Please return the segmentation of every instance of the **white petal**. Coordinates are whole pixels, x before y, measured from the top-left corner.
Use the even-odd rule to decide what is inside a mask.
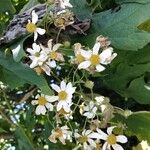
[[[118,135],[117,137],[116,135],[117,141],[117,142],[124,143],[128,142],[127,141],[127,137],[126,137],[123,135]]]
[[[36,24],[38,20],[38,16],[35,12],[35,10],[33,10],[32,13],[32,23],[35,24]]]
[[[38,34],[39,33],[40,35],[44,35],[46,31],[46,30],[41,28],[37,28],[36,30]]]
[[[92,133],[87,136],[90,138],[100,139],[99,136],[99,134],[95,132]]]
[[[56,91],[56,92],[60,92],[61,91],[59,86],[55,84],[51,84],[52,89]]]
[[[99,64],[100,65],[96,65],[96,70],[97,72],[101,72],[105,70],[105,67]]]
[[[35,43],[33,43],[32,46],[34,51],[39,52],[40,52],[41,49],[40,46]]]
[[[59,111],[62,107],[63,109],[63,104],[60,100],[60,102],[58,102],[57,107],[57,111]]]
[[[20,43],[17,47],[12,50],[14,60],[16,60],[16,59],[21,48],[21,47]]]
[[[34,41],[36,41],[38,37],[38,33],[36,32],[34,32]]]
[[[105,142],[102,148],[102,150],[110,150],[110,145],[106,142]]]
[[[41,115],[39,114],[45,115],[46,111],[46,110],[45,106],[39,105],[36,107],[36,112],[35,110],[36,115]]]
[[[35,61],[34,59],[30,65],[30,68],[34,68],[34,67],[38,66],[38,60],[36,58]]]
[[[106,140],[108,136],[108,135],[98,128],[96,129],[99,135],[98,139]]]
[[[107,132],[109,135],[112,134],[113,129],[117,126],[113,126],[108,128],[107,127]]]
[[[92,51],[88,51],[82,50],[80,52],[82,56],[88,59],[91,57]]]
[[[62,47],[62,44],[58,44],[60,43],[56,44],[53,46],[53,51],[57,51],[58,50],[61,45]]]
[[[49,111],[53,111],[53,105],[49,103],[46,103],[45,107],[46,105],[46,107]]]
[[[93,54],[96,54],[97,55],[99,51],[100,47],[100,42],[99,42],[95,43],[95,44],[93,48]]]
[[[63,108],[65,111],[66,112],[70,112],[71,110],[70,109],[70,105],[66,104],[68,103],[63,103]]]
[[[50,39],[47,44],[50,51],[52,50],[52,43],[53,39]]]
[[[61,89],[61,90],[65,90],[66,88],[66,82],[65,81],[61,81],[60,85]]]
[[[45,97],[47,101],[52,103],[53,102],[57,101],[58,100],[58,96],[45,96]]]
[[[47,63],[51,68],[55,68],[56,66],[56,61],[52,60],[54,61],[48,61]]]
[[[33,105],[37,105],[38,104],[38,100],[32,100],[31,103]]]
[[[103,50],[103,51],[100,55],[100,59],[102,64],[105,64],[105,61],[110,57],[111,57],[113,50],[113,48],[109,47],[111,48],[109,48],[105,50]]]
[[[85,130],[85,131],[84,135],[88,135],[93,131],[89,130]]]
[[[124,150],[122,146],[118,144],[115,144],[111,146],[114,148],[112,149],[117,150]]]
[[[51,71],[50,67],[44,64],[42,67],[41,65],[41,67],[48,76],[50,76],[50,71]]]
[[[27,48],[26,51],[30,53],[32,55],[36,54],[35,53],[33,49],[29,48]]]
[[[78,69],[87,69],[91,64],[91,62],[89,61],[85,61],[83,62],[78,65]]]
[[[96,142],[95,144],[94,140],[90,139],[88,141],[90,145],[91,146],[96,148]]]

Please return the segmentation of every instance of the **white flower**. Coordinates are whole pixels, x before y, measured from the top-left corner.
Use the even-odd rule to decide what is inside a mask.
[[[71,111],[70,108],[72,104],[72,96],[75,91],[76,88],[72,86],[72,84],[70,81],[67,85],[65,81],[62,81],[60,84],[60,88],[59,86],[55,84],[51,84],[51,86],[58,94],[56,97],[55,95],[56,99],[55,101],[58,101],[57,107],[57,111],[59,111],[63,108],[65,112],[69,112]]]
[[[31,20],[28,20],[28,24],[26,26],[26,30],[31,33],[34,33],[34,41],[36,41],[38,37],[38,34],[42,35],[45,34],[46,30],[44,29],[38,28],[36,25],[36,24],[38,21],[38,16],[35,12],[35,10],[33,10],[32,13],[32,23]]]
[[[30,65],[30,68],[33,68],[39,65],[40,66],[42,66],[44,61],[46,61],[47,57],[46,53],[41,53],[41,49],[40,46],[35,43],[33,43],[32,46],[33,49],[29,48],[27,48],[27,52],[31,53],[30,54],[29,58],[33,61],[32,62]]]
[[[94,102],[92,101],[90,101],[90,102],[87,106],[83,107],[84,112],[83,115],[84,116],[85,116],[89,119],[94,118],[96,114],[97,110],[97,108]]]
[[[46,107],[49,111],[53,111],[53,105],[49,102],[51,102],[51,96],[41,94],[43,95],[39,96],[37,100],[32,100],[32,103],[31,101],[32,105],[38,105],[36,108],[36,112],[35,110],[36,115],[41,115],[39,114],[45,115],[46,111]]]
[[[54,143],[57,143],[57,139],[59,139],[61,143],[65,145],[66,144],[65,141],[68,140],[71,142],[72,140],[72,132],[70,131],[69,130],[68,126],[61,126],[63,127],[58,127],[53,130],[52,129],[52,134],[50,135],[49,140]]]
[[[66,9],[68,7],[72,8],[73,7],[69,1],[70,0],[59,0],[60,7],[63,9]]]
[[[107,64],[111,63],[111,62],[117,55],[115,52],[113,55],[113,48],[110,47],[104,50],[103,50],[101,54],[99,54],[99,51],[101,46],[99,42],[95,43],[95,44],[92,51],[91,50],[89,51],[81,51],[82,57],[83,55],[86,59],[86,60],[79,64],[78,68],[81,69],[89,69],[90,67],[95,69],[98,72],[104,71],[105,69],[105,67],[103,65],[107,65]],[[102,65],[100,64],[104,64]]]
[[[113,149],[116,150],[124,150],[122,146],[116,143],[118,142],[122,143],[126,143],[127,141],[127,140],[126,136],[122,135],[115,136],[112,132],[115,127],[114,125],[113,127],[111,127],[107,128],[107,134],[105,133],[101,130],[97,128],[97,132],[99,133],[99,136],[96,137],[103,140],[105,140],[105,142],[102,148],[102,150],[107,150],[105,149],[111,150],[111,145]]]
[[[93,149],[97,147],[96,142],[94,139],[97,139],[97,136],[98,134],[90,130],[85,130],[81,133],[83,134],[81,135],[76,132],[75,131],[74,137],[75,135],[75,139],[76,137],[79,144],[80,143],[83,147],[84,150],[95,150]]]
[[[81,62],[85,61],[85,57],[81,54],[85,52],[86,52],[86,51],[82,49],[82,45],[79,43],[75,43],[74,46],[75,59],[75,63],[78,64],[83,63]]]
[[[45,46],[41,45],[42,51],[47,54],[49,59],[55,61],[55,60],[58,61],[64,61],[64,59],[63,55],[59,52],[57,52],[62,45],[63,44],[58,43],[54,45],[53,45],[52,41],[54,40],[50,39],[47,44],[48,46],[48,48],[44,47]]]

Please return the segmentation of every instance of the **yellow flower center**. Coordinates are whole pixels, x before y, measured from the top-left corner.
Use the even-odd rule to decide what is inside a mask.
[[[38,100],[38,104],[41,105],[45,105],[47,103],[47,99],[46,101],[45,97],[39,97]]]
[[[55,52],[50,52],[50,57],[49,55],[50,58],[55,60],[57,57],[57,53]]]
[[[42,74],[44,72],[42,68],[41,67],[37,67],[34,69],[38,75]]]
[[[57,18],[54,22],[55,26],[58,27],[64,27],[65,21],[65,19],[61,18]]]
[[[116,144],[117,140],[116,136],[113,134],[112,134],[108,136],[107,139],[108,144],[112,145],[115,144]]]
[[[56,134],[56,138],[62,137],[63,135],[63,133],[61,129],[60,128],[56,128],[55,130]]]
[[[92,65],[96,65],[100,63],[100,60],[99,55],[95,55],[93,54],[90,59]]]
[[[36,25],[30,22],[26,25],[26,30],[30,33],[31,33],[35,32],[37,27],[36,26]]]
[[[84,61],[85,59],[81,54],[77,54],[76,58],[78,63],[80,63]]]
[[[83,136],[79,137],[79,142],[82,143],[87,142],[88,141],[88,137],[86,136]]]
[[[67,97],[67,93],[64,91],[62,91],[58,93],[59,100],[65,100]]]

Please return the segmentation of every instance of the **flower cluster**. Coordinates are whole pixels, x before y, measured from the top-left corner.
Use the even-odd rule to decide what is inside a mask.
[[[55,115],[54,117],[55,119],[49,140],[54,143],[57,143],[59,140],[62,144],[66,144],[66,141],[76,141],[77,148],[81,148],[85,150],[96,150],[94,149],[110,150],[112,146],[113,150],[123,150],[122,146],[117,143],[126,143],[127,139],[124,135],[116,134],[112,131],[116,126],[109,127],[109,121],[112,117],[113,111],[112,106],[109,102],[108,98],[101,96],[94,96],[92,93],[89,97],[81,90],[82,86],[80,82],[82,79],[77,82],[81,85],[80,86],[74,82],[66,82],[71,80],[66,77],[65,80],[57,81],[53,80],[51,86],[54,94],[52,95],[46,94],[48,95],[41,94],[36,96],[34,100],[31,101],[32,105],[37,105],[35,111],[36,115],[44,115],[50,111],[53,111]],[[42,35],[46,33],[45,29],[38,28],[36,25],[38,20],[38,16],[33,9],[32,14],[32,21],[29,20],[26,27],[27,31],[34,34],[34,43],[32,44],[32,48],[27,48],[28,58],[30,58],[30,68],[34,68],[35,71],[39,74],[44,72],[50,77],[52,68],[56,68],[58,62],[64,62],[68,60],[74,58],[71,62],[78,65],[77,70],[84,69],[92,73],[104,71],[106,69],[106,65],[110,64],[117,54],[113,52],[113,49],[110,45],[110,41],[106,38],[102,36],[98,36],[94,45],[92,49],[86,48],[79,43],[74,43],[74,56],[69,56],[67,60],[65,60],[64,54],[59,51],[63,48],[63,44],[57,42],[58,38],[57,37],[56,44],[53,43],[53,39],[49,39],[46,46],[36,41],[38,37],[38,34]],[[51,16],[53,19],[53,24],[57,27],[65,30],[67,26],[74,23],[74,14],[67,8],[73,7],[68,0],[56,0],[54,4],[56,8],[56,12],[51,12]],[[83,128],[79,129],[79,124],[74,120],[74,128],[72,128],[71,119],[74,119],[74,115],[78,113],[79,117],[83,118],[84,123]],[[87,80],[84,85],[89,89],[93,91],[94,82]],[[103,132],[100,128],[107,128],[107,133]],[[60,82],[60,85],[57,85],[58,81]],[[59,37],[60,32],[58,32]],[[76,72],[73,73],[76,75]]]

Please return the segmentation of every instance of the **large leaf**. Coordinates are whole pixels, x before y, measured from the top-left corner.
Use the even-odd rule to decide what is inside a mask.
[[[6,69],[8,71],[3,71],[3,73],[5,73],[0,75],[3,76],[3,81],[9,84],[11,83],[9,82],[12,82],[19,83],[19,87],[20,86],[20,82],[16,81],[12,81],[15,80],[19,80],[23,81],[21,83],[27,83],[31,84],[36,85],[41,89],[43,93],[50,94],[51,94],[50,88],[49,87],[46,81],[42,76],[38,76],[34,71],[27,66],[24,65],[20,63],[14,62],[12,58],[8,58],[4,57],[2,53],[0,53],[0,65],[4,68],[2,69]],[[16,85],[12,86],[15,88]]]
[[[12,4],[11,0],[0,0],[0,13],[10,12],[11,14],[15,13],[15,9]]]
[[[147,140],[150,144],[150,129],[149,131],[150,127],[150,113],[148,112],[137,112],[139,113],[134,113],[127,118],[122,117],[124,116],[116,115],[114,119],[113,119],[114,121],[119,123],[120,122],[124,124],[126,124],[127,128],[127,132],[128,134],[133,136],[133,135],[137,136],[140,140]]]
[[[115,0],[116,2],[120,4],[123,3],[134,3],[132,2],[141,3],[149,3],[150,1],[150,0]]]
[[[150,3],[146,4],[132,3],[125,3],[121,5],[121,9],[116,12],[117,11],[110,10],[92,15],[91,16],[88,10],[89,10],[86,4],[86,0],[83,0],[80,7],[75,7],[74,10],[76,14],[77,12],[78,17],[82,19],[83,17],[87,18],[91,17],[92,23],[91,28],[86,38],[83,35],[81,38],[77,38],[80,43],[82,39],[85,43],[89,45],[94,43],[97,36],[101,34],[108,37],[111,41],[113,46],[119,49],[126,50],[137,50],[142,48],[150,42],[150,33],[141,30],[137,28],[139,25],[148,20],[149,20],[150,16],[149,10],[150,8]],[[86,15],[83,15],[85,11],[86,13],[87,11]],[[76,3],[78,3],[77,0]]]
[[[20,13],[20,14],[33,7],[39,3],[38,0],[29,0],[29,2],[23,7],[19,13]]]
[[[110,67],[106,70],[105,74],[104,81],[109,88],[114,90],[118,93],[125,97],[131,98],[129,97],[131,97],[135,99],[138,103],[145,104],[149,104],[150,102],[150,98],[149,100],[150,95],[150,91],[145,87],[149,86],[150,80],[148,73],[149,71],[150,73],[150,54],[149,49],[150,51],[150,47],[149,45],[144,48],[138,51],[117,51],[118,55],[113,62]]]

